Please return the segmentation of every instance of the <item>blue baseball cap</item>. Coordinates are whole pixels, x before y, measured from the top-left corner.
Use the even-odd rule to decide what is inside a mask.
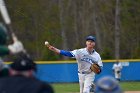
[[[105,76],[103,77],[98,80],[96,84],[95,93],[123,93],[122,89],[121,89],[119,84],[117,80],[114,78],[110,76]]]
[[[86,38],[86,42],[87,40],[91,40],[95,42],[96,38],[93,36],[87,36]]]

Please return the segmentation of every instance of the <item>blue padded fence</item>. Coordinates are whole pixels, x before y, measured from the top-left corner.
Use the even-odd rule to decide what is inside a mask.
[[[57,64],[59,63],[54,64],[56,63],[50,64],[40,64],[36,65],[38,66],[38,70],[36,76],[40,79],[44,81],[57,83],[60,82],[78,82],[77,65],[76,61],[75,63],[63,63]],[[140,73],[139,75],[140,67],[140,62],[127,62],[125,63],[124,61],[123,65],[124,64],[122,71],[122,76],[121,80],[124,81],[140,81]],[[101,74],[97,75],[96,74],[96,79],[94,80],[96,80],[102,76],[107,75],[115,76],[114,75],[112,69],[112,67],[114,63],[115,62],[103,62],[104,66]]]

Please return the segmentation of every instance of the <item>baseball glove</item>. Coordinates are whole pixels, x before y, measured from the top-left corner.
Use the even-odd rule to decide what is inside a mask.
[[[101,72],[101,67],[97,64],[92,64],[90,68],[91,70],[92,71],[96,74],[100,74]]]

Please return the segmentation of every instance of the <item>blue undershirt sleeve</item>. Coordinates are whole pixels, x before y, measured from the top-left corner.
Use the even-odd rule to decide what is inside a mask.
[[[60,50],[60,54],[66,56],[70,57],[74,57],[70,51],[62,50]]]

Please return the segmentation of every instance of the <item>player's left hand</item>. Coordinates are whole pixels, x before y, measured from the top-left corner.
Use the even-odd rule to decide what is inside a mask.
[[[101,72],[101,67],[97,64],[93,63],[95,64],[92,64],[90,68],[92,72],[93,71],[95,74],[100,74]]]

